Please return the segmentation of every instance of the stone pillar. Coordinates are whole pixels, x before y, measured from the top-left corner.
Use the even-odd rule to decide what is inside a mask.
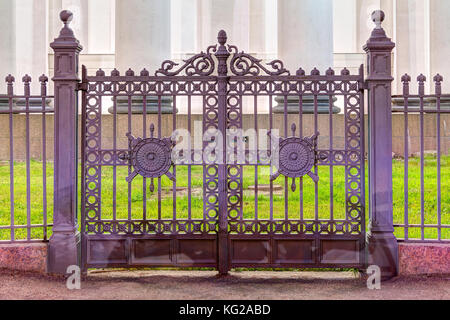
[[[392,175],[392,140],[391,97],[391,84],[393,80],[391,69],[391,54],[395,45],[382,29],[381,24],[384,19],[384,12],[376,11],[371,15],[376,26],[364,48],[368,56],[368,75],[367,80],[368,86],[369,116],[369,210],[370,219],[367,237],[369,254],[368,265],[376,265],[380,267],[382,279],[388,279],[398,274],[398,244],[394,235],[393,218]]]
[[[164,0],[116,0],[116,15],[115,19],[116,23],[115,38],[115,60],[116,68],[124,75],[127,70],[131,68],[137,76],[140,72],[144,67],[152,74],[161,67],[162,62],[171,58],[170,37],[170,1]],[[158,113],[158,97],[147,97],[147,113]],[[142,113],[143,109],[142,98],[136,97],[132,97],[132,113]],[[171,97],[162,97],[161,109],[162,113],[172,113]],[[117,110],[118,113],[128,113],[128,98],[123,99],[117,99],[118,103]],[[112,107],[107,110],[112,114],[113,110]]]
[[[279,59],[283,61],[286,68],[293,74],[301,67],[305,70],[307,74],[316,67],[323,75],[328,68],[333,67],[333,4],[332,0],[278,0],[278,51]],[[329,97],[318,97],[318,109],[319,113],[329,113]],[[298,98],[294,97],[288,97],[288,113],[299,113],[299,105]],[[303,103],[303,113],[312,113],[314,109],[313,98],[305,96]],[[284,97],[277,97],[278,106],[274,107],[274,112],[284,112]],[[340,112],[340,108],[334,107],[332,112],[336,113]]]
[[[0,47],[0,73],[1,87],[0,94],[5,94],[6,90],[5,77],[9,74],[16,75],[15,46],[15,5],[14,1],[8,0],[0,0],[0,31],[0,43],[2,44]],[[8,110],[9,108],[8,98],[0,97],[0,110]]]
[[[52,80],[54,81],[55,111],[54,117],[55,121],[54,164],[54,199],[53,234],[49,241],[48,262],[48,271],[51,273],[66,274],[67,267],[71,265],[80,265],[80,234],[78,230],[77,213],[77,152],[78,100],[77,87],[79,80],[78,76],[79,54],[82,48],[69,26],[72,16],[71,11],[62,11],[60,17],[64,24],[59,36],[51,45],[54,51],[55,74]]]

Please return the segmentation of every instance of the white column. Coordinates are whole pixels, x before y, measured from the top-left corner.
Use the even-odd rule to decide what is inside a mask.
[[[446,0],[434,0],[430,2],[430,50],[431,54],[430,61],[430,68],[432,77],[438,73],[442,75],[444,79],[442,86],[443,93],[450,93],[450,35],[450,1]],[[434,80],[430,78],[429,81]]]
[[[198,11],[197,4],[197,0],[171,0],[171,16],[172,26],[171,39],[172,57],[176,60],[186,59],[204,49],[202,48],[196,48],[198,43],[197,38],[198,34],[197,29],[197,15]]]
[[[13,1],[7,0],[0,0],[0,31],[0,44],[1,42],[0,51],[0,79],[1,83],[0,88],[0,94],[6,94],[6,87],[5,79],[8,74],[12,74],[17,78],[16,72],[15,53],[15,5]],[[0,98],[0,109],[9,109],[9,104],[8,99]]]
[[[249,8],[249,0],[199,0],[199,25],[198,29],[199,33],[199,48],[203,50],[210,45],[216,44],[218,32],[222,29],[227,32],[228,39],[228,43],[234,45],[238,46],[239,50],[249,52]]]
[[[170,45],[170,1],[164,0],[116,0],[116,12],[115,55],[116,66],[122,74],[129,68],[133,69],[137,75],[144,67],[152,74],[159,68],[164,60],[170,59],[171,50]]]
[[[6,87],[3,82],[5,77],[9,74],[16,76],[15,71],[15,40],[16,42],[15,33],[15,5],[13,1],[9,0],[0,0],[0,30],[2,30],[0,33],[0,57],[1,55],[0,64],[0,79],[2,82],[1,91],[2,93],[6,92]]]
[[[279,59],[283,61],[286,68],[293,74],[301,67],[308,75],[313,68],[317,68],[323,75],[327,69],[333,66],[333,4],[332,0],[278,0],[278,53]],[[318,97],[318,113],[329,113],[329,101],[328,97]],[[287,105],[289,113],[299,113],[299,108],[298,97],[289,97]],[[305,97],[303,99],[303,113],[312,113],[314,109],[313,97]],[[273,111],[279,113],[284,112],[284,97],[276,97],[278,104]],[[341,109],[334,107],[333,112],[338,113]]]
[[[17,76],[16,81],[21,81],[22,76],[26,74],[30,75],[32,79],[32,84],[31,89],[33,94],[37,94],[41,91],[38,79],[42,74],[48,75],[48,50],[49,46],[48,35],[48,0],[39,1],[21,0],[16,0],[16,64]]]
[[[170,1],[166,0],[116,0],[115,17],[116,26],[115,33],[115,65],[123,76],[130,67],[138,76],[144,67],[152,75],[160,68],[163,61],[171,58],[171,8]],[[147,113],[155,113],[158,109],[158,99],[155,97],[148,97],[147,106]],[[161,100],[161,109],[162,113],[172,113],[171,103],[172,99],[164,96]],[[133,98],[132,106],[133,112],[143,112],[143,106],[142,97]],[[127,99],[118,99],[118,107],[117,112],[122,113],[128,113],[128,104]],[[113,112],[112,106],[108,111]]]
[[[265,58],[266,52],[267,51],[266,44],[266,28],[265,19],[266,1],[262,0],[250,0],[249,3],[249,53]]]
[[[48,59],[48,50],[49,46],[48,35],[48,0],[37,1],[25,0],[15,0],[16,7],[15,11],[16,19],[16,82],[18,86],[22,87],[22,77],[26,74],[30,75],[32,80],[31,85],[31,94],[36,95],[40,94],[40,88],[39,77],[43,74],[49,76]],[[29,99],[29,107],[42,109],[42,99],[38,98]],[[16,104],[21,108],[25,108],[25,99],[19,99]],[[49,99],[46,104],[50,103]]]
[[[278,0],[278,54],[280,59],[284,62],[287,69],[294,73],[300,66],[308,73],[316,66],[323,74],[328,67],[333,67],[333,19],[332,0]]]
[[[114,28],[115,22],[115,0],[96,0],[94,1],[89,1],[88,4],[87,14],[88,16],[87,20],[88,38],[88,52],[83,53],[96,54],[110,54],[114,52],[114,37],[115,32]]]
[[[395,79],[396,77],[395,85],[397,93],[401,95],[403,86],[400,80],[402,75],[408,73],[412,77],[411,86],[411,92],[417,92],[417,84],[416,79],[419,74],[423,73],[429,81],[430,75],[430,67],[429,24],[429,5],[428,1],[420,0],[397,0],[396,11],[396,40],[395,38],[396,46],[395,51],[396,55],[395,64],[396,70]]]

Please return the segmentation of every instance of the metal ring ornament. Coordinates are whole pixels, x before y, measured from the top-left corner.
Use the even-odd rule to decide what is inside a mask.
[[[279,138],[278,151],[279,157],[277,166],[278,171],[271,176],[271,180],[275,180],[280,174],[294,179],[302,177],[306,175],[310,176],[315,183],[320,179],[312,170],[317,160],[317,153],[316,149],[319,132],[310,137],[301,138],[297,137]]]
[[[129,133],[126,134],[129,139],[130,145],[130,149],[128,156],[124,154],[121,158],[128,158],[129,162],[133,166],[134,170],[126,179],[127,182],[131,182],[138,174],[146,178],[158,178],[165,175],[174,181],[175,177],[169,171],[172,164],[171,154],[174,143],[170,138],[159,139],[154,137],[142,139],[143,138],[136,138]]]

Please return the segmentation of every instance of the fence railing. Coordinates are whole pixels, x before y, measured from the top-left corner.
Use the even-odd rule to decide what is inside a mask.
[[[47,93],[48,77],[44,75],[35,80],[35,85],[40,86],[40,90],[36,90],[37,94],[31,94],[32,78],[26,74],[22,79],[23,85],[23,94],[14,91],[15,78],[10,74],[6,78],[7,94],[0,97],[3,104],[0,110],[0,117],[7,117],[8,127],[1,128],[8,137],[2,141],[9,144],[9,160],[0,165],[1,184],[0,189],[1,198],[0,215],[0,243],[46,241],[50,235],[52,224],[53,201],[51,192],[53,177],[53,165],[47,161],[48,144],[53,135],[48,133],[53,129],[53,121],[49,120],[46,114],[53,114],[53,109],[49,105],[53,97]],[[39,151],[40,159],[35,159],[32,154],[31,145],[39,140]],[[18,126],[17,116],[26,118],[23,126],[22,120]],[[19,152],[21,161],[17,161],[15,156]],[[16,150],[18,140],[21,148]]]
[[[82,48],[69,26],[72,16],[71,12],[63,11],[60,16],[64,26],[59,36],[51,45],[55,52],[54,96],[47,94],[48,78],[44,75],[39,77],[40,93],[31,94],[31,78],[26,74],[22,79],[24,90],[22,95],[14,92],[15,79],[10,75],[6,77],[7,94],[0,97],[0,117],[7,118],[8,127],[2,129],[9,134],[2,141],[9,144],[9,159],[0,165],[0,243],[46,241],[52,232],[49,248],[49,264],[51,272],[64,273],[66,265],[79,264],[80,235],[78,231],[77,212],[77,124],[78,90],[87,91],[86,83],[80,83],[78,68],[78,56]],[[450,95],[443,95],[441,91],[442,76],[434,76],[435,91],[430,95],[425,95],[425,77],[421,74],[417,79],[419,85],[417,94],[409,94],[410,75],[402,76],[403,94],[392,99],[403,99],[403,128],[404,160],[399,169],[392,157],[391,136],[400,129],[392,126],[391,111],[398,111],[399,107],[391,108],[391,52],[395,45],[387,36],[381,26],[385,14],[379,11],[372,16],[376,26],[364,48],[368,56],[367,75],[360,88],[366,88],[368,97],[369,137],[368,181],[369,207],[370,213],[368,247],[370,262],[381,266],[386,276],[396,275],[398,265],[397,241],[393,234],[401,241],[426,241],[448,242],[450,238],[450,211],[448,136],[447,124],[450,116],[450,109],[447,105]],[[40,159],[34,159],[31,146],[37,141],[41,145]],[[54,163],[48,161],[49,141],[53,146]],[[412,144],[420,144],[418,156],[411,156]],[[418,126],[418,135],[412,139],[409,129],[413,126]],[[24,125],[17,127],[16,117],[24,117]],[[48,105],[51,99],[55,100],[55,113]],[[14,149],[17,140],[26,151]],[[437,132],[432,139],[427,138],[429,130]],[[25,161],[16,161],[15,155],[20,154]],[[49,121],[47,114],[55,115]]]
[[[403,114],[403,127],[396,130],[403,130],[404,142],[403,177],[393,175],[393,179],[403,186],[403,195],[394,196],[394,226],[397,230],[396,234],[399,241],[450,241],[450,183],[450,170],[449,145],[450,137],[447,123],[450,124],[450,108],[447,103],[450,95],[442,94],[441,84],[443,80],[442,76],[438,74],[433,78],[434,86],[434,93],[426,95],[425,90],[426,77],[422,74],[417,77],[418,88],[416,94],[410,94],[411,75],[406,74],[400,79],[403,83],[403,94],[392,97],[398,101],[403,100],[403,108],[397,106],[394,110]],[[413,127],[418,127],[419,135],[416,139],[411,137],[410,132]],[[435,139],[426,138],[426,132],[435,131]],[[420,152],[411,152],[412,144],[418,144]],[[410,120],[412,114],[419,115],[418,122]],[[399,208],[402,203],[404,208]],[[441,101],[446,101],[445,105]]]

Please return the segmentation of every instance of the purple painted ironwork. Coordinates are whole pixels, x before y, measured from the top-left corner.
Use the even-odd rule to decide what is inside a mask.
[[[394,228],[403,229],[403,238],[397,239],[403,242],[428,242],[449,243],[449,238],[442,235],[442,231],[450,229],[450,225],[443,223],[442,219],[443,215],[442,204],[442,181],[441,159],[443,154],[441,137],[443,137],[441,129],[442,124],[441,115],[450,113],[449,108],[442,108],[441,103],[442,98],[449,99],[449,95],[442,94],[442,87],[441,83],[445,80],[439,73],[433,77],[434,87],[434,93],[429,94],[425,94],[425,86],[426,78],[422,73],[416,78],[418,85],[417,94],[410,94],[410,88],[411,76],[406,74],[402,76],[403,88],[403,94],[398,96],[393,96],[394,99],[403,98],[404,106],[403,110],[404,124],[404,154],[405,158],[404,165],[404,194],[403,217],[402,221],[395,221]],[[419,183],[420,187],[420,223],[412,223],[410,217],[411,208],[409,207],[410,199],[410,185],[412,180],[409,176],[410,169],[409,166],[410,156],[412,152],[409,141],[410,115],[419,113],[419,127],[420,135],[419,139],[420,179]],[[426,128],[424,120],[425,115],[436,115],[436,182],[428,180],[425,174],[426,161],[425,156],[425,139],[424,132]],[[436,183],[437,188],[436,201],[436,212],[427,212],[424,207],[425,191],[425,185],[428,183]],[[412,230],[420,230],[420,237],[411,236]],[[419,106],[411,106],[412,101],[419,101]],[[425,221],[433,221],[433,223],[428,223]],[[434,235],[432,231],[437,231]]]
[[[68,265],[80,265],[79,253],[80,247],[80,234],[78,230],[77,211],[77,172],[78,168],[77,145],[77,126],[78,118],[77,91],[79,82],[78,73],[78,56],[82,48],[69,26],[73,16],[70,11],[62,11],[60,17],[64,25],[59,35],[51,45],[55,53],[55,74],[53,78],[55,97],[55,146],[54,153],[55,157],[54,166],[54,211],[53,218],[54,222],[53,233],[50,239],[48,253],[48,272],[59,273],[65,274]]]
[[[277,173],[276,173],[271,176],[271,180],[274,180],[281,174],[287,177],[293,178],[292,191],[295,191],[295,178],[299,178],[305,175],[310,176],[313,181],[316,182],[320,179],[316,174],[311,171],[315,165],[317,156],[316,157],[317,139],[320,133],[317,133],[310,137],[299,138],[294,136],[286,138],[280,138],[279,145],[275,152],[279,152],[279,164]],[[295,123],[292,126],[292,132],[295,136]]]
[[[81,208],[82,267],[142,266],[215,267],[224,275],[233,267],[365,267],[366,258],[365,229],[364,89],[369,88],[370,143],[369,148],[370,207],[369,262],[381,265],[384,277],[394,276],[397,266],[394,227],[403,227],[407,241],[409,228],[420,228],[422,241],[427,241],[426,228],[437,228],[437,241],[445,241],[442,230],[449,227],[442,219],[441,160],[441,114],[450,112],[441,106],[441,99],[450,97],[441,93],[442,75],[434,76],[435,92],[431,95],[425,95],[425,76],[418,76],[419,90],[418,95],[409,95],[409,75],[402,77],[406,142],[409,112],[419,112],[421,137],[421,224],[410,224],[408,213],[408,161],[405,161],[404,223],[394,225],[392,220],[391,103],[391,51],[394,46],[381,27],[384,14],[376,11],[372,16],[376,26],[365,48],[368,54],[368,80],[364,81],[363,66],[355,76],[345,68],[340,73],[330,68],[322,75],[317,69],[288,71],[280,60],[265,63],[227,43],[227,35],[223,30],[218,33],[218,43],[178,65],[167,59],[156,72],[126,70],[122,76],[116,68],[108,75],[101,69],[91,76],[83,66],[81,83],[77,76],[78,58],[81,47],[69,27],[72,14],[64,10],[60,15],[65,27],[52,45],[55,51],[55,169],[54,225],[49,254],[49,271],[63,273],[67,264],[78,264],[79,236],[77,232],[76,201],[76,173],[77,91],[82,90],[81,159],[82,163]],[[9,115],[10,150],[10,225],[0,227],[10,231],[11,241],[17,241],[15,230],[26,229],[26,241],[32,241],[32,228],[42,228],[46,239],[48,228],[53,226],[47,222],[45,114],[53,112],[45,108],[48,78],[43,74],[39,79],[42,94],[33,97],[30,92],[31,77],[23,76],[24,95],[16,95],[13,91],[14,77],[10,75],[6,79],[9,110],[0,112]],[[203,134],[214,129],[226,134],[213,136],[198,149],[184,155],[186,161],[175,165],[171,162],[172,140],[163,137],[164,126],[179,127],[177,111],[181,96],[187,100],[187,131],[192,129],[192,107],[199,100],[203,107],[202,124]],[[260,147],[261,137],[256,138],[257,151],[250,149],[242,136],[232,136],[244,128],[243,109],[247,101],[253,100],[252,123],[258,130],[259,99],[267,99],[269,108],[268,121],[270,132],[277,128],[283,135],[279,142],[280,162],[276,173],[266,152]],[[13,113],[24,112],[26,120],[27,219],[25,225],[16,225],[14,199],[14,164]],[[31,219],[30,168],[30,114],[42,114],[43,156],[43,223],[34,226]],[[424,116],[436,113],[437,133],[437,191],[436,224],[427,224],[424,203]],[[344,105],[344,147],[337,147],[332,134],[336,128],[332,112],[332,98],[341,95]],[[337,166],[345,168],[345,212],[341,213],[334,208],[333,177]],[[318,135],[319,124],[318,103],[323,96],[329,99],[329,140],[326,148]],[[102,137],[110,126],[102,124],[102,103],[105,97],[112,98],[112,146],[103,146]],[[270,171],[269,210],[260,210],[260,169],[265,167]],[[187,217],[180,217],[179,195],[176,176],[182,177],[184,166],[187,170]],[[202,216],[194,214],[194,168],[202,170]],[[126,216],[121,215],[117,195],[120,190],[118,178],[122,169],[128,170]],[[329,167],[329,213],[319,207],[319,194],[326,182],[319,167]],[[246,169],[254,170],[254,201],[245,201],[243,176]],[[112,167],[112,203],[103,200],[102,177]],[[284,112],[276,121],[271,105],[275,96],[284,97]],[[135,201],[133,185],[138,174],[142,176],[142,207]],[[309,119],[302,113],[304,96],[313,96],[314,112]],[[173,100],[173,114],[163,119],[160,103],[168,97]],[[288,98],[299,98],[299,118],[288,115]],[[143,115],[132,114],[132,97],[143,98]],[[226,146],[238,152],[243,146],[245,155],[242,163],[228,157]],[[147,97],[157,97],[157,115],[147,115]],[[118,98],[128,100],[128,113],[120,118],[117,112]],[[128,135],[128,148],[118,141],[122,119]],[[222,150],[208,158],[202,155],[215,144],[224,146]],[[170,192],[173,212],[164,212],[163,204]],[[31,109],[30,101],[35,98],[42,99],[42,110]],[[290,206],[289,196],[298,193],[300,205]],[[412,110],[408,103],[409,98],[418,98],[420,107]],[[304,192],[314,192],[314,203],[304,202]],[[17,98],[24,99],[25,107],[19,111],[14,105]],[[425,106],[425,99],[436,99],[436,109]],[[136,116],[142,124],[142,134],[135,132]],[[314,185],[303,183],[305,173],[313,178]],[[284,193],[281,200],[274,188],[280,185]],[[163,174],[172,179],[169,192]],[[344,257],[333,254],[342,251],[349,253]],[[267,137],[269,148],[275,143]],[[405,157],[410,152],[405,142]],[[312,129],[304,124],[312,122]]]
[[[171,157],[172,148],[175,143],[169,138],[159,139],[153,137],[153,132],[151,129],[151,137],[143,139],[141,138],[135,138],[131,133],[127,133],[131,149],[130,156],[123,155],[119,158],[123,160],[128,158],[135,170],[126,178],[127,182],[131,182],[138,174],[146,178],[158,178],[165,174],[170,180],[175,180],[175,177],[169,171],[172,164]]]
[[[383,278],[389,278],[398,274],[398,246],[393,231],[392,168],[392,131],[391,108],[391,83],[393,79],[391,75],[391,52],[395,45],[387,36],[381,25],[385,15],[380,11],[376,11],[371,15],[376,26],[364,48],[368,55],[368,76],[367,80],[369,93],[369,194],[369,207],[370,219],[368,237],[369,263],[380,267]],[[351,140],[346,139],[346,143],[351,143]]]
[[[84,267],[96,267],[146,265],[185,266],[215,266],[223,275],[232,267],[247,266],[273,267],[302,266],[329,267],[333,266],[364,267],[365,214],[364,210],[363,103],[363,72],[353,76],[345,69],[338,75],[330,68],[323,76],[315,68],[307,76],[301,68],[293,75],[283,67],[283,62],[275,60],[266,67],[261,61],[226,44],[227,38],[225,31],[219,31],[218,44],[186,61],[177,70],[175,62],[165,61],[152,77],[147,71],[136,75],[130,69],[124,77],[116,69],[108,76],[98,71],[93,77],[83,73],[82,85],[85,89],[82,108],[85,115],[83,122],[85,172],[83,200],[83,239],[87,246],[84,254]],[[285,111],[282,126],[284,136],[280,150],[288,157],[281,162],[279,174],[285,174],[284,219],[275,216],[274,181],[270,181],[270,215],[268,219],[258,212],[258,168],[270,166],[270,157],[265,156],[266,150],[250,150],[244,144],[245,158],[242,163],[227,158],[226,148],[207,157],[201,157],[214,143],[239,151],[241,136],[236,137],[232,135],[243,128],[243,108],[245,97],[253,97],[253,122],[257,129],[258,97],[268,98],[270,129],[274,128],[272,101],[273,96],[301,97],[306,95],[314,96],[316,111],[313,116],[314,132],[318,132],[318,96],[344,96],[346,125],[346,148],[317,148],[317,135],[308,138],[304,128],[302,113],[299,117],[299,136]],[[148,150],[142,153],[145,170],[141,170],[137,162],[138,156],[137,145],[146,139],[159,144],[162,134],[162,115],[159,111],[152,130],[158,130],[155,138],[131,139],[128,149],[120,149],[115,142],[113,149],[101,149],[101,101],[104,96],[113,98],[114,106],[117,97],[151,96],[158,96],[158,111],[162,97],[171,95],[175,105],[178,97],[187,96],[187,129],[191,131],[193,98],[200,97],[203,105],[203,134],[215,129],[228,134],[210,137],[210,141],[203,141],[202,150],[193,150],[180,165],[170,165],[168,158],[169,146],[157,156],[165,161],[149,170]],[[158,213],[154,216],[147,212],[157,208],[147,207],[145,194],[143,204],[143,215],[137,219],[131,211],[131,190],[128,194],[128,219],[106,218],[109,208],[100,205],[101,168],[105,166],[123,166],[134,167],[135,171],[150,179],[159,178],[156,199]],[[318,183],[314,184],[315,204],[300,203],[300,208],[293,219],[287,196],[298,189],[295,180],[288,189],[288,177],[300,178],[300,195],[304,192],[302,176],[308,174],[317,180],[319,173],[318,166],[344,166],[346,170],[346,217],[342,219],[323,218],[318,205]],[[163,217],[161,174],[176,175],[176,169],[187,165],[187,218],[179,218],[176,180],[172,182],[172,199],[173,215],[169,218]],[[203,173],[203,217],[193,216],[192,166],[201,166]],[[247,205],[244,201],[243,175],[246,167],[254,168],[255,198],[251,216],[246,216]],[[327,260],[327,252],[352,247],[354,256],[347,260]],[[302,246],[311,254],[309,258],[296,258],[291,246]],[[96,252],[98,245],[110,247],[108,255],[87,256],[86,252]],[[302,206],[314,206],[314,219],[304,219]],[[157,259],[145,251],[155,246],[160,247],[162,258]],[[128,110],[128,133],[132,132],[132,117],[137,117]],[[177,114],[172,113],[172,128],[177,128]],[[113,120],[113,135],[117,134],[117,120]],[[330,235],[343,241],[326,242]],[[115,254],[120,257],[113,261],[107,257]],[[130,153],[134,162],[132,166],[127,158]],[[157,191],[150,182],[150,192]],[[254,252],[246,257],[243,252]],[[292,136],[287,135],[291,126]],[[324,252],[318,249],[324,245]],[[297,160],[290,159],[296,154]],[[143,115],[144,129],[146,121]]]
[[[33,81],[29,75],[25,75],[21,77],[23,85],[23,93],[15,92],[14,87],[15,77],[10,74],[5,78],[7,92],[5,96],[8,102],[8,108],[0,110],[0,113],[8,117],[9,146],[9,198],[10,202],[9,211],[9,224],[5,225],[0,225],[0,231],[5,231],[9,233],[8,237],[0,240],[0,243],[9,243],[36,242],[48,240],[48,231],[53,225],[48,222],[47,199],[47,166],[49,165],[47,161],[46,130],[47,120],[45,114],[53,114],[53,110],[45,107],[45,103],[42,104],[42,109],[35,108],[31,108],[30,101],[37,99],[47,102],[54,97],[47,94],[47,83],[48,79],[45,75],[39,76],[40,95],[31,95],[31,88]],[[39,220],[32,216],[31,181],[33,174],[31,170],[31,133],[41,130],[42,146],[42,216]],[[25,176],[26,198],[25,203],[20,203],[15,195],[15,187],[17,171],[15,161],[25,160]],[[15,144],[15,138],[17,134],[14,130],[16,118],[22,116],[23,114],[25,118],[25,159],[15,157],[15,154],[22,153]],[[42,117],[42,126],[40,129],[31,127],[30,114]],[[19,217],[21,208],[25,208],[25,219]],[[24,101],[24,107],[20,107],[15,104],[19,101]]]

